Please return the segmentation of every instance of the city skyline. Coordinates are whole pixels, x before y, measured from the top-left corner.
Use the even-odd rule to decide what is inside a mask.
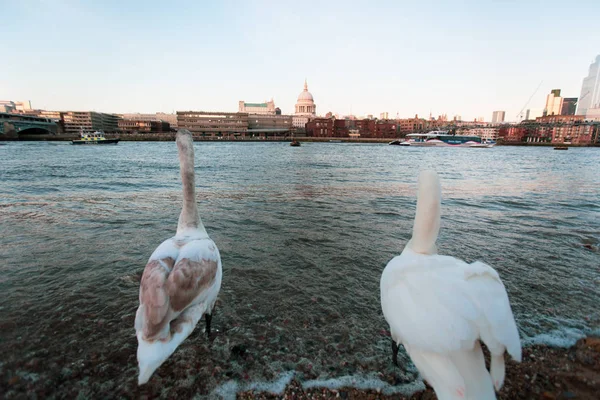
[[[318,104],[318,114],[378,115],[387,112],[391,118],[415,116],[462,115],[464,120],[490,116],[493,110],[506,110],[506,120],[513,122],[537,86],[541,86],[525,108],[541,109],[551,88],[560,88],[565,97],[577,97],[590,64],[600,52],[597,43],[600,29],[591,11],[600,9],[593,1],[572,5],[548,3],[482,6],[437,4],[429,7],[380,3],[379,7],[343,7],[341,2],[304,8],[272,3],[235,3],[235,13],[226,5],[158,4],[106,2],[101,5],[73,1],[9,3],[1,6],[13,15],[1,29],[4,37],[10,37],[6,47],[8,63],[0,87],[0,98],[32,101],[34,107],[50,110],[92,110],[117,113],[192,110],[236,111],[239,99],[251,102],[273,98],[284,114],[292,114],[305,77]],[[586,37],[567,35],[579,31],[586,25]]]

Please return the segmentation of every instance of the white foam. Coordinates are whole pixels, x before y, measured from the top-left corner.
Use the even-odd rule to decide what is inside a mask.
[[[225,400],[235,400],[238,390],[239,385],[235,380],[230,380],[221,385],[214,389],[210,396],[212,398],[219,397]]]
[[[425,390],[425,385],[420,379],[406,384],[395,386],[383,381],[375,374],[371,374],[366,376],[360,375],[352,375],[324,380],[310,380],[303,383],[302,386],[305,389],[316,388],[339,389],[344,387],[365,390],[381,390],[385,395],[396,394],[401,394],[405,396],[409,396],[416,392]]]
[[[561,327],[563,328],[552,330],[552,331],[536,335],[522,340],[523,347],[535,345],[544,345],[552,347],[565,348],[571,347],[580,339],[590,335],[596,335],[600,334],[600,329],[593,330],[585,329],[585,330],[567,327]]]
[[[225,400],[235,400],[237,392],[252,391],[266,392],[277,395],[281,395],[292,380],[295,374],[295,371],[288,371],[279,375],[279,377],[273,382],[261,381],[252,382],[245,384],[241,384],[233,380],[228,381],[214,389],[210,397],[220,397]]]
[[[279,378],[273,382],[254,382],[249,384],[245,386],[244,391],[250,390],[254,390],[262,392],[267,392],[280,395],[284,392],[286,387],[292,380],[295,374],[295,371],[290,371],[280,374]]]
[[[420,379],[401,385],[395,386],[381,380],[377,374],[374,372],[368,375],[349,375],[336,378],[317,380],[309,380],[302,383],[303,389],[322,388],[333,390],[348,388],[363,390],[377,390],[386,395],[400,394],[406,396],[410,396],[415,393],[426,389],[424,382]],[[227,400],[236,400],[237,393],[248,391],[266,392],[277,395],[283,394],[286,388],[295,376],[295,371],[282,372],[275,381],[258,381],[246,383],[242,383],[232,380],[226,382],[214,389],[210,397],[217,397]],[[585,328],[562,327],[551,331],[522,339],[522,346],[544,345],[552,347],[567,348],[572,347],[579,339],[589,336],[600,336],[600,328],[593,329]]]

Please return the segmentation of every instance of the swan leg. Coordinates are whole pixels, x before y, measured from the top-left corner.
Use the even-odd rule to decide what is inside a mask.
[[[392,339],[392,361],[394,365],[398,366],[397,356],[399,349],[399,348],[396,342]]]
[[[206,332],[208,337],[210,338],[211,332],[211,328],[212,314],[205,313],[204,318],[205,316]]]

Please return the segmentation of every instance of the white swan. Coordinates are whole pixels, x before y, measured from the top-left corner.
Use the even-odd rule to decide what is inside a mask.
[[[391,331],[393,355],[393,362],[397,364],[398,344],[402,343],[421,375],[434,389],[439,399],[495,399],[494,386],[498,391],[503,384],[505,372],[504,354],[505,350],[517,361],[521,361],[521,346],[518,332],[505,288],[497,272],[491,267],[481,262],[469,264],[453,257],[438,255],[435,244],[440,228],[441,192],[438,176],[434,171],[423,171],[419,177],[418,199],[412,239],[408,243],[401,255],[394,258],[388,263],[382,274],[380,284],[382,309]],[[487,371],[480,341],[486,344],[491,353],[491,372]]]
[[[178,224],[176,235],[160,244],[152,254],[143,272],[139,295],[140,305],[136,314],[135,326],[138,343],[137,355],[139,370],[138,385],[145,384],[154,372],[191,333],[202,316],[205,315],[207,335],[210,335],[211,314],[221,286],[222,268],[219,251],[215,244],[209,237],[199,217],[195,194],[194,153],[192,136],[188,130],[179,130],[176,139],[178,149],[183,190],[183,205]]]

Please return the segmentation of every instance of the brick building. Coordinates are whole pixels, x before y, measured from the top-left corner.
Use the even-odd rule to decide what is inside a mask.
[[[398,137],[397,130],[397,124],[393,121],[380,121],[372,119],[350,120],[352,119],[337,119],[332,117],[330,118],[317,118],[310,121],[306,124],[306,132],[307,136],[318,137],[341,137],[349,138],[352,130],[352,137],[369,138],[394,138]]]
[[[142,133],[155,133],[170,132],[170,123],[163,121],[135,120],[124,119],[118,121],[118,130],[125,134]]]

